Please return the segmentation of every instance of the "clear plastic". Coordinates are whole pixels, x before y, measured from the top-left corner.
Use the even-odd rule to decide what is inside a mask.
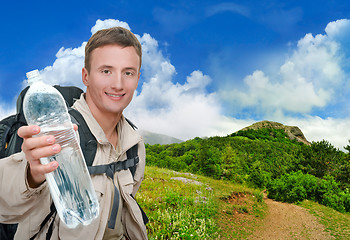
[[[48,183],[51,195],[60,218],[68,227],[75,228],[79,224],[88,225],[99,213],[99,205],[89,173],[68,112],[63,96],[53,87],[42,82],[38,70],[27,73],[28,81],[31,85],[25,96],[23,104],[24,114],[27,121],[28,125],[39,125],[42,131],[36,136],[51,135],[55,136],[56,142],[61,145],[62,150],[58,154],[45,158],[40,158],[41,164],[46,164],[52,161],[56,161],[60,164],[57,169],[50,173],[46,174],[46,179]]]

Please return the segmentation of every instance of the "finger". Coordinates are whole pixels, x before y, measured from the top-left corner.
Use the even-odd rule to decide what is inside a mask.
[[[46,147],[35,148],[30,151],[27,151],[26,154],[26,159],[30,161],[37,160],[41,158],[48,157],[56,154],[60,152],[61,150],[61,146],[58,144],[52,144],[54,145],[44,146]]]
[[[33,161],[31,165],[30,166],[30,170],[28,176],[28,183],[30,187],[35,188],[39,186],[45,179],[45,174],[49,173],[55,170],[58,166],[58,162],[54,161],[44,165],[40,164],[40,162],[38,161]]]
[[[50,135],[46,136],[37,137],[33,138],[33,137],[28,138],[24,138],[23,144],[22,145],[22,149],[24,152],[28,150],[33,150],[31,149],[39,148],[51,145],[55,143],[55,139],[54,136]]]
[[[53,161],[47,164],[40,164],[42,163],[32,164],[30,167],[31,172],[32,176],[32,177],[37,178],[43,178],[39,176],[42,175],[44,175],[53,171],[58,168],[58,164],[59,165],[57,161]]]
[[[18,129],[18,136],[22,138],[26,138],[31,137],[39,133],[40,131],[40,127],[35,125],[30,125],[32,126],[23,126]]]
[[[74,124],[73,123],[73,127],[76,132],[78,129],[78,125]]]

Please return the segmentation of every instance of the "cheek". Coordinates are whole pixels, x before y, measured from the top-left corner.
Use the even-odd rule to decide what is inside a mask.
[[[133,81],[128,82],[127,84],[127,88],[131,91],[133,91],[137,89],[138,81],[133,80]]]

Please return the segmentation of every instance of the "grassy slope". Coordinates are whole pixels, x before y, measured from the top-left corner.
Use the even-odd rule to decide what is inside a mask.
[[[340,240],[344,239],[345,240],[350,239],[350,213],[341,213],[335,210],[330,208],[308,200],[305,200],[299,205],[309,210],[310,213],[314,215],[318,218],[319,222],[325,226],[325,230],[331,233],[331,235]]]
[[[265,203],[263,201],[263,195],[260,191],[252,189],[236,184],[196,175],[179,173],[170,170],[147,166],[145,173],[145,179],[137,196],[137,200],[149,217],[150,221],[147,225],[149,237],[149,239],[244,239],[248,236],[253,233],[254,229],[260,225],[267,211]],[[309,201],[305,201],[300,205],[310,210],[311,213],[319,217],[320,221],[326,228],[337,239],[347,239],[350,234],[350,214],[342,214],[324,206]],[[201,185],[191,184],[172,179],[174,177],[183,177],[204,183]]]

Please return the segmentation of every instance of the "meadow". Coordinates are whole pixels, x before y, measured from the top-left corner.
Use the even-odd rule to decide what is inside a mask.
[[[150,239],[241,239],[248,238],[265,217],[267,212],[267,207],[263,200],[264,192],[270,198],[280,201],[294,203],[309,209],[336,239],[347,239],[350,235],[349,229],[350,223],[349,211],[350,205],[349,183],[350,153],[334,148],[328,141],[312,142],[310,146],[288,139],[283,130],[269,129],[261,129],[240,132],[223,137],[197,138],[182,143],[166,145],[146,145],[147,159],[145,179],[137,196],[138,202],[144,209],[150,220],[147,226]],[[191,182],[186,183],[178,179],[184,178]],[[345,146],[345,150],[349,150],[350,146]],[[335,220],[334,216],[341,216]]]

